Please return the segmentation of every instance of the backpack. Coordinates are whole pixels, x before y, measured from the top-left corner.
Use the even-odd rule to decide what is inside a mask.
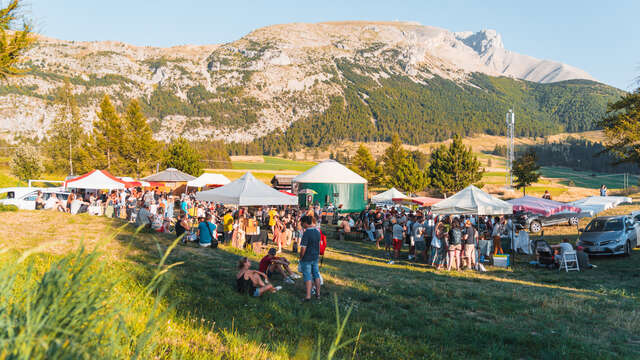
[[[324,255],[327,244],[327,239],[325,235],[320,231],[319,230],[320,234],[319,251],[319,255]]]

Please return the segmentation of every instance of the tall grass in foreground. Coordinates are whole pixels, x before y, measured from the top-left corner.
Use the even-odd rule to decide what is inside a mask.
[[[0,268],[0,359],[54,359],[149,358],[156,347],[153,335],[166,312],[160,311],[159,302],[167,287],[162,280],[163,276],[174,264],[167,266],[163,265],[176,242],[167,249],[158,266],[152,279],[142,292],[129,299],[124,299],[113,291],[123,278],[107,278],[104,263],[99,261],[99,253],[95,250],[87,252],[83,246],[45,267],[44,273],[38,270],[38,259],[31,255],[34,251],[28,251],[17,260],[4,263]],[[135,328],[124,320],[133,316],[132,305],[138,296],[148,296],[153,293],[154,304],[146,317],[144,326]]]

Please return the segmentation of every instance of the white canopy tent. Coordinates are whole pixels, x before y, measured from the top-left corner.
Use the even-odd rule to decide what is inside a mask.
[[[295,196],[287,195],[270,187],[256,179],[249,171],[240,178],[224,186],[205,191],[197,192],[195,196],[197,200],[208,201],[225,204],[241,206],[258,206],[281,205],[298,205],[298,198]]]
[[[433,205],[431,211],[437,215],[508,215],[513,213],[513,206],[507,202],[490,195],[474,186],[470,185],[456,194]]]
[[[590,216],[594,216],[599,213],[605,210],[616,207],[621,204],[631,204],[633,200],[629,197],[615,196],[592,196],[571,202],[570,205],[575,206],[581,208],[583,213],[586,213]]]
[[[373,196],[370,201],[375,204],[385,205],[389,205],[393,204],[393,199],[405,199],[409,197],[399,191],[395,187],[388,190]]]
[[[216,186],[223,186],[229,184],[230,180],[225,176],[221,174],[211,173],[203,173],[202,175],[195,179],[187,182],[187,187],[203,188],[204,187],[213,185]]]
[[[109,190],[124,189],[128,186],[127,182],[116,177],[104,170],[94,170],[88,173],[70,180],[66,181],[65,186],[67,188],[90,189],[102,189]]]

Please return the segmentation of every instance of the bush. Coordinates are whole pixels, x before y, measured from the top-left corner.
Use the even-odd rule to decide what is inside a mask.
[[[15,205],[10,205],[0,204],[0,212],[15,212],[19,210],[17,206]]]
[[[37,149],[31,145],[24,145],[16,150],[15,154],[10,163],[11,173],[21,180],[36,179],[41,175],[44,170],[41,157]]]

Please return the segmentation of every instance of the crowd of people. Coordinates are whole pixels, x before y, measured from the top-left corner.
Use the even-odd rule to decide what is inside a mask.
[[[307,210],[291,207],[249,207],[231,208],[218,204],[197,200],[194,193],[175,196],[156,189],[133,188],[108,192],[71,192],[66,200],[57,198],[53,193],[45,200],[39,191],[35,208],[67,212],[73,214],[85,212],[91,214],[126,219],[145,231],[172,232],[185,243],[197,243],[201,248],[218,247],[221,243],[240,249],[250,249],[261,255],[264,247],[271,247],[259,263],[258,270],[251,270],[251,261],[247,258],[240,259],[236,276],[238,290],[256,296],[277,291],[282,287],[271,285],[271,277],[278,276],[286,283],[293,283],[301,276],[292,270],[290,261],[279,255],[286,249],[300,256],[298,268],[305,283],[305,302],[313,295],[319,297],[322,279],[319,273],[318,259],[321,237],[320,225],[327,222],[337,226],[339,239],[358,234],[374,243],[377,249],[383,250],[390,265],[404,257],[403,252],[406,248],[406,259],[427,264],[437,269],[458,270],[468,269],[483,270],[483,263],[493,256],[503,253],[502,240],[516,237],[516,226],[510,217],[472,216],[436,216],[427,210],[414,211],[403,207],[375,207],[358,213],[339,216],[336,209],[322,209],[317,205]],[[557,247],[561,252],[568,244]]]
[[[439,269],[476,269],[480,261],[492,255],[503,254],[502,241],[505,238],[509,239],[516,234],[516,227],[511,218],[484,216],[435,216],[428,211],[412,211],[397,207],[366,210],[355,216],[346,216],[341,218],[338,223],[341,235],[356,232],[361,232],[380,249],[382,243],[390,265],[400,259],[403,248],[407,248],[407,259],[427,263]]]

